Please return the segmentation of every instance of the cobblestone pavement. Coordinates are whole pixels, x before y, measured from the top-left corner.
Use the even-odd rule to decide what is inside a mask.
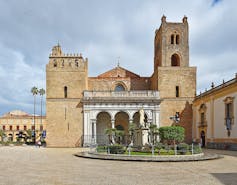
[[[110,161],[98,160],[75,157],[73,154],[81,151],[84,149],[72,148],[46,148],[24,147],[0,147],[0,185],[95,185],[141,185],[167,185],[194,185],[192,184],[199,185],[217,185],[221,184],[230,185],[237,185],[237,152],[229,152],[230,155],[225,155],[222,159],[194,162],[138,162]],[[219,152],[216,150],[205,150],[205,152]],[[227,154],[228,152],[223,152]]]

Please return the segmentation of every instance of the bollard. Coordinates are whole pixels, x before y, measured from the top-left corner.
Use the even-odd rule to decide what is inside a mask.
[[[194,154],[193,147],[193,142],[192,145],[192,156]]]

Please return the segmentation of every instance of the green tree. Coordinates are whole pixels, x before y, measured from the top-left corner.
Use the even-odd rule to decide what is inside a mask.
[[[31,129],[27,129],[29,130],[26,130],[26,134],[27,136],[25,137],[25,141],[26,143],[27,139],[32,140],[32,135],[33,131]]]
[[[114,138],[113,137],[115,136],[116,128],[106,128],[105,131],[105,133],[108,137],[110,144],[114,144]]]
[[[118,144],[121,144],[123,136],[124,136],[124,132],[125,131],[116,129],[115,132],[115,139]]]
[[[0,133],[1,141],[3,141],[3,139],[6,135],[4,131],[2,130],[0,130]]]
[[[177,126],[167,126],[163,127],[160,127],[159,130],[159,134],[160,138],[162,141],[173,142],[173,144],[176,144],[176,142],[182,142],[184,140],[184,136],[185,130],[183,127]]]

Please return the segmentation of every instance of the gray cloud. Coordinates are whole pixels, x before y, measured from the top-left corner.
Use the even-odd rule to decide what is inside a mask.
[[[1,104],[0,109],[0,115],[13,109],[21,109],[32,113],[33,107],[33,98],[30,92],[32,86],[45,87],[45,66],[48,62],[48,56],[51,51],[52,46],[60,42],[62,48],[65,53],[82,53],[84,57],[88,57],[89,61],[89,76],[95,76],[108,70],[117,65],[117,58],[120,57],[120,65],[143,76],[151,76],[153,69],[153,47],[154,32],[160,25],[160,19],[163,14],[167,15],[167,20],[174,22],[176,21],[181,22],[183,15],[187,15],[188,17],[190,32],[190,65],[198,67],[197,86],[197,91],[210,87],[211,82],[221,83],[223,79],[227,80],[233,77],[236,70],[237,65],[235,61],[237,46],[235,42],[237,41],[237,12],[234,10],[237,4],[235,0],[223,1],[215,1],[209,0],[191,1],[181,0],[177,2],[164,0],[162,1],[144,1],[134,0],[128,1],[124,0],[116,1],[104,0],[100,1],[92,0],[84,1],[72,0],[68,1],[64,0],[43,0],[39,1],[23,0],[12,0],[6,1],[2,0],[0,3],[0,77],[1,83],[0,100]],[[37,114],[41,108],[37,106]],[[39,104],[39,97],[37,100]]]

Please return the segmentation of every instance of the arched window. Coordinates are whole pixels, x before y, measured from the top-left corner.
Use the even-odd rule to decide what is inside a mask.
[[[176,44],[179,44],[179,35],[176,35]]]
[[[171,66],[180,66],[180,59],[178,55],[177,54],[173,54],[171,57]]]
[[[78,67],[79,65],[78,64],[78,60],[76,58],[75,62],[75,66]]]
[[[123,85],[119,84],[117,86],[116,84],[115,91],[125,91],[125,89]]]
[[[53,63],[54,67],[57,67],[57,62],[58,61],[54,60],[54,65]]]
[[[172,33],[171,38],[171,44],[174,44],[174,35]]]
[[[67,86],[65,86],[64,89],[64,98],[67,98]]]

